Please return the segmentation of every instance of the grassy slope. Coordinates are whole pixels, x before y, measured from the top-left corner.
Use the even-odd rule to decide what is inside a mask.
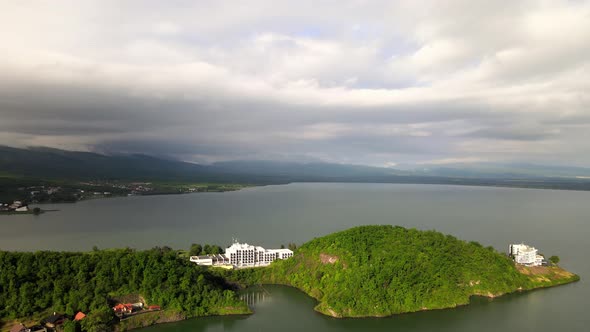
[[[557,266],[539,267],[525,267],[519,265],[517,268],[519,272],[527,276],[531,283],[531,287],[527,289],[533,289],[560,285],[580,280],[579,276],[563,269]]]
[[[327,315],[342,317],[386,316],[400,313],[453,307],[469,303],[469,298],[474,295],[497,296],[511,292],[555,285],[578,280],[578,276],[557,268],[547,268],[543,271],[519,271],[508,257],[498,253],[492,247],[486,248],[474,242],[469,243],[432,231],[421,231],[389,226],[361,226],[313,240],[299,248],[293,259],[277,262],[267,269],[234,272],[235,277],[247,283],[278,283],[297,287],[319,301],[316,310]]]

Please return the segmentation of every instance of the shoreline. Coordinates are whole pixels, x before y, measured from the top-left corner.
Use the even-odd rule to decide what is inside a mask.
[[[277,283],[263,283],[244,287],[244,289],[251,287],[260,287],[266,285],[275,285],[292,288],[296,289],[316,301],[316,305],[311,309],[314,311],[328,317],[339,319],[379,319],[428,311],[441,310],[447,310],[470,305],[472,297],[479,297],[493,299],[516,293],[523,294],[530,292],[574,283],[580,280],[579,276],[558,267],[561,270],[572,274],[571,278],[555,280],[553,284],[538,285],[534,287],[526,289],[518,289],[514,291],[497,294],[475,294],[469,295],[469,300],[465,303],[459,303],[453,306],[438,308],[424,308],[421,310],[402,312],[389,315],[342,316],[333,311],[327,312],[322,311],[320,307],[321,303],[315,298],[301,289],[292,285]],[[131,330],[135,330],[152,326],[183,321],[193,319],[212,317],[235,316],[242,316],[246,317],[255,314],[251,307],[247,305],[247,312],[237,310],[238,308],[223,308],[230,311],[236,310],[235,312],[218,313],[209,315],[191,317],[179,312],[168,310],[149,312],[131,317],[125,320],[115,323],[111,331],[116,332],[121,332]],[[17,320],[4,321],[0,329],[1,332],[8,332],[10,327],[17,323]]]
[[[316,301],[316,305],[311,309],[314,311],[324,316],[339,319],[375,319],[390,318],[395,316],[411,314],[428,311],[443,310],[447,310],[470,305],[472,297],[478,297],[490,299],[493,299],[512,294],[523,294],[534,291],[549,288],[566,285],[579,281],[580,277],[578,275],[571,273],[575,278],[563,282],[559,282],[551,285],[540,285],[536,287],[528,289],[518,289],[514,291],[498,294],[474,294],[469,296],[469,301],[466,303],[461,303],[451,307],[437,308],[425,308],[421,310],[398,313],[390,315],[346,316],[333,315],[329,313],[326,313],[318,309],[321,303],[315,298],[301,289],[292,285],[277,283],[265,283],[248,286],[243,288],[244,289],[252,287],[262,287],[266,285],[274,285],[296,289]],[[235,313],[221,314],[193,317],[185,317],[174,320],[158,321],[151,324],[123,329],[123,330],[115,328],[114,332],[122,332],[126,330],[139,329],[151,326],[176,322],[193,319],[209,317],[236,316],[248,316],[256,314],[249,306],[250,313]],[[570,272],[562,269],[563,271]]]
[[[36,212],[32,209],[31,209],[27,211],[16,212],[18,211],[2,211],[0,212],[0,216],[5,215],[38,215],[50,212],[57,212],[61,210],[57,209],[40,209],[40,211]]]
[[[420,309],[384,315],[360,315],[356,316],[346,315],[335,311],[303,289],[287,283],[273,282],[251,284],[233,283],[234,291],[246,289],[250,287],[264,287],[264,285],[277,285],[294,288],[315,300],[316,304],[312,309],[325,316],[342,319],[384,318],[425,311],[450,309],[470,305],[473,297],[479,297],[493,299],[510,294],[527,292],[574,283],[580,280],[579,276],[558,266],[538,267],[527,267],[519,265],[514,265],[520,273],[528,277],[529,283],[507,292],[493,294],[484,290],[473,290],[470,294],[466,294],[467,298],[465,302],[457,303],[443,307],[424,307]],[[217,308],[209,314],[193,316],[187,313],[176,311],[172,309],[167,309],[142,313],[113,323],[111,331],[121,332],[128,330],[181,321],[190,319],[219,316],[248,316],[256,313],[248,304],[241,306],[229,306]],[[32,317],[40,317],[47,312],[38,312],[27,318],[4,320],[0,320],[0,331],[5,332],[20,321],[29,324],[36,319]],[[231,277],[221,275],[228,283],[232,282]]]
[[[299,288],[291,285],[283,285],[295,288],[316,300],[318,304],[314,307],[314,311],[329,317],[341,319],[352,319],[375,318],[384,318],[426,311],[443,310],[456,308],[462,306],[466,306],[471,304],[471,298],[476,297],[481,297],[491,299],[498,298],[509,294],[524,293],[555,287],[571,284],[581,280],[580,276],[564,269],[558,266],[554,266],[549,268],[569,275],[563,278],[548,279],[548,282],[539,283],[529,288],[524,288],[520,287],[515,290],[507,292],[495,294],[489,293],[476,293],[468,295],[468,299],[466,303],[458,303],[452,306],[437,308],[423,308],[420,310],[400,312],[389,315],[374,315],[352,316],[346,316],[340,315],[329,308],[325,309],[329,312],[323,311],[321,307],[322,303],[316,298]],[[539,275],[528,275],[519,270],[523,274],[529,276],[529,278],[535,277],[539,277]]]
[[[119,303],[136,303],[129,296],[139,296],[140,302],[146,304],[141,295],[161,290],[167,297],[147,299],[153,304],[161,304],[164,310],[152,311],[135,310],[138,314],[122,321],[112,317],[108,329],[119,331],[200,317],[253,314],[253,309],[235,292],[251,286],[276,284],[295,288],[316,300],[315,311],[334,318],[380,318],[415,312],[456,308],[471,303],[473,296],[492,298],[572,283],[580,280],[580,276],[556,265],[544,266],[526,266],[518,264],[489,247],[485,248],[477,242],[468,242],[434,231],[422,231],[389,225],[366,225],[356,227],[307,242],[302,246],[294,257],[288,260],[279,260],[268,266],[248,269],[230,270],[197,267],[186,261],[186,251],[160,247],[139,251],[130,248],[95,250],[91,252],[46,252],[24,253],[0,251],[9,267],[17,262],[32,262],[23,265],[42,266],[50,259],[64,263],[56,265],[54,280],[66,279],[70,272],[57,266],[80,266],[81,262],[93,262],[94,266],[117,276],[108,287],[103,287],[101,292],[107,295],[107,311],[111,312],[112,301]],[[353,292],[375,274],[366,276],[371,260],[355,261],[350,258],[362,244],[377,246],[378,250],[375,260],[396,257],[396,250],[413,253],[414,247],[420,254],[425,247],[422,243],[432,244],[431,256],[447,248],[457,248],[478,256],[484,271],[468,264],[469,269],[464,268],[465,258],[455,261],[454,256],[442,255],[437,271],[465,271],[460,274],[453,272],[438,272],[441,278],[449,281],[437,284],[428,292],[416,293],[409,306],[395,306],[403,297],[396,293],[380,302],[374,301],[375,297],[366,297],[370,306],[356,307],[359,297]],[[216,295],[206,301],[180,302],[179,293],[165,293],[171,289],[176,289],[181,278],[157,279],[170,274],[152,266],[167,266],[179,276],[203,277],[195,291]],[[385,264],[379,271],[384,271],[385,279],[400,271],[410,271],[411,279],[404,280],[405,284],[429,285],[430,265],[419,265],[404,269],[399,266]],[[350,276],[356,276],[353,283],[338,282],[327,285],[309,282],[348,269]],[[7,317],[19,317],[25,324],[46,311],[47,307],[36,306],[40,311],[6,311]],[[113,272],[129,269],[129,265],[137,267],[137,273],[132,284],[124,277]],[[18,308],[19,299],[9,295],[1,298],[4,308]],[[0,331],[4,331],[17,321],[1,318]],[[6,269],[6,280],[18,280],[13,269]],[[393,291],[401,287],[388,287],[389,283],[372,288],[380,292],[385,288]],[[147,283],[146,280],[174,280],[173,284]],[[97,278],[87,274],[85,284],[97,284]],[[309,277],[287,278],[300,273],[308,273]],[[92,301],[92,294],[88,293],[84,303]],[[180,288],[187,292],[193,290],[187,285]],[[47,279],[44,274],[36,276],[40,281]],[[440,289],[448,290],[441,296],[437,296]],[[96,259],[88,260],[86,255],[94,255]],[[550,261],[559,261],[558,257],[552,257]],[[157,271],[152,275],[144,271]],[[334,242],[341,245],[334,249]],[[122,264],[122,257],[129,264]],[[335,294],[328,298],[323,294]],[[111,298],[117,293],[120,298]],[[400,239],[408,239],[404,244]]]
[[[332,310],[329,312],[322,311],[321,307],[322,303],[316,298],[302,289],[292,285],[283,283],[264,283],[238,286],[242,289],[240,290],[245,290],[251,287],[262,287],[268,285],[287,287],[295,289],[301,292],[312,299],[317,303],[311,310],[328,317],[340,319],[374,319],[387,318],[396,316],[435,310],[446,310],[471,305],[471,298],[478,297],[492,299],[498,298],[512,294],[524,294],[539,290],[572,284],[581,280],[579,276],[558,266],[552,267],[553,268],[571,274],[571,277],[556,279],[548,284],[539,284],[527,289],[521,287],[515,290],[507,292],[494,294],[489,293],[483,294],[477,294],[475,293],[468,296],[467,302],[463,303],[457,303],[453,306],[437,308],[422,308],[421,310],[401,312],[388,315],[374,315],[352,316],[347,316],[339,315]],[[187,319],[198,318],[200,317],[187,318]],[[249,314],[256,314],[253,312]]]
[[[122,332],[131,330],[135,330],[152,326],[183,321],[193,319],[212,317],[235,316],[242,316],[246,317],[254,314],[251,308],[248,307],[248,311],[243,311],[235,310],[237,312],[219,313],[201,316],[187,316],[183,313],[167,310],[148,312],[122,320],[113,324],[111,332]],[[4,321],[0,320],[0,332],[10,332],[10,329],[15,325],[22,323],[26,323],[27,326],[31,326],[36,323],[32,320],[18,319],[11,319],[13,320]],[[36,313],[37,316],[42,315],[41,313]],[[232,310],[239,309],[237,308],[232,308]]]
[[[233,192],[242,190],[248,188],[255,187],[253,186],[245,186],[238,189],[215,191],[210,191],[188,192],[165,192],[149,194],[136,194],[116,195],[114,194],[106,196],[92,197],[88,197],[84,198],[74,201],[61,201],[53,202],[31,203],[31,205],[37,206],[59,204],[75,204],[81,202],[93,200],[110,199],[117,198],[140,197],[163,196],[184,195],[197,194],[218,193]],[[49,209],[44,211],[50,211]],[[58,209],[54,211],[59,211]]]
[[[131,330],[135,330],[152,326],[177,322],[193,319],[212,317],[235,316],[249,316],[255,313],[248,307],[248,312],[235,311],[237,312],[220,313],[202,316],[197,316],[191,317],[178,312],[164,310],[155,312],[151,312],[131,317],[114,324],[112,331],[115,332],[121,332]],[[162,317],[159,316],[163,313],[168,316]],[[232,308],[231,310],[238,309],[236,308]]]
[[[259,185],[251,183],[228,183],[160,181],[136,182],[129,180],[90,180],[86,181],[78,180],[52,179],[34,179],[26,178],[11,179],[11,183],[1,184],[6,186],[0,202],[7,202],[20,201],[27,205],[59,204],[74,203],[87,200],[118,197],[171,195],[209,192],[224,192],[235,191]]]
[[[542,181],[519,184],[510,183],[510,181],[494,183],[479,183],[476,181],[485,181],[485,179],[460,178],[441,182],[434,181],[430,182],[407,182],[403,181],[395,182],[352,181],[296,181],[272,184],[233,184],[240,186],[236,188],[220,189],[189,192],[159,192],[135,194],[125,193],[127,194],[112,194],[94,197],[88,196],[75,200],[62,200],[51,202],[29,203],[33,205],[58,204],[69,204],[96,199],[143,196],[179,195],[199,193],[221,193],[237,191],[254,187],[262,187],[272,185],[280,186],[294,184],[370,184],[393,185],[413,185],[436,186],[470,187],[473,188],[499,188],[512,189],[535,190],[561,191],[584,192],[590,192],[590,188],[577,188],[566,185],[562,185],[552,186],[553,182],[549,181]],[[467,182],[461,183],[451,180],[464,180]],[[513,180],[517,182],[522,180]]]

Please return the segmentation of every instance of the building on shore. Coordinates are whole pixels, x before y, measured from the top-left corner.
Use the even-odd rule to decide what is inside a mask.
[[[266,249],[260,246],[256,246],[235,242],[225,250],[225,254],[201,256],[191,256],[190,261],[195,263],[198,265],[210,266],[219,265],[231,265],[237,267],[252,267],[269,265],[273,261],[279,259],[287,259],[293,256],[293,251],[289,249]]]
[[[255,246],[247,244],[248,243],[242,244],[236,242],[225,250],[225,254],[229,259],[231,264],[238,267],[245,266],[264,266],[269,264],[276,259],[286,259],[293,256],[293,251],[286,249],[266,249],[260,246]]]
[[[543,256],[538,254],[538,250],[536,248],[520,243],[522,244],[511,244],[509,247],[509,256],[513,258],[516,263],[521,264],[527,266],[539,266],[544,265],[545,260]]]
[[[15,212],[25,212],[29,211],[28,205],[25,203],[21,201],[16,201],[16,200],[12,202],[14,203],[0,203],[0,211],[6,212],[10,212],[14,211]]]

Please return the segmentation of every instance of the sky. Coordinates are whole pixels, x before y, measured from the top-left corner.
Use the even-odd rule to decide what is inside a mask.
[[[384,166],[494,162],[525,162],[590,167],[590,1],[391,1],[278,1],[121,1],[60,1],[0,0],[0,146],[41,146],[106,153],[143,153],[201,163],[230,160],[316,161]]]

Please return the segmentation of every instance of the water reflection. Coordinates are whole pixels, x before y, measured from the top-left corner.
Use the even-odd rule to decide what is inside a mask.
[[[241,300],[247,303],[250,308],[254,307],[257,304],[263,303],[263,302],[271,300],[270,293],[262,286],[255,286],[243,291],[239,296]]]

